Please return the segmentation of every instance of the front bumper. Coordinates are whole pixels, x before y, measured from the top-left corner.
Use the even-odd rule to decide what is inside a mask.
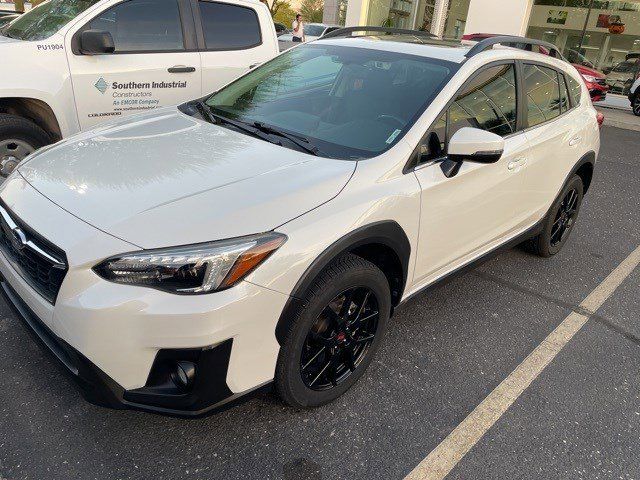
[[[81,386],[85,396],[94,403],[117,408],[131,407],[183,415],[197,415],[272,381],[280,347],[275,336],[275,328],[288,296],[244,281],[230,289],[206,295],[176,295],[152,289],[111,283],[97,276],[91,268],[108,256],[133,249],[131,245],[108,235],[79,220],[46,199],[21,180],[14,178],[0,186],[0,196],[15,217],[21,219],[33,230],[66,253],[68,260],[68,270],[53,304],[38,293],[18,272],[4,254],[0,252],[1,290],[31,330],[64,365]],[[184,360],[196,365],[196,377],[187,387],[177,392],[166,380],[167,365]]]
[[[60,363],[78,385],[84,398],[93,404],[116,409],[132,408],[160,413],[184,416],[197,416],[226,404],[248,393],[234,394],[225,382],[234,339],[229,339],[215,346],[202,349],[174,350],[160,350],[149,375],[151,383],[153,375],[167,358],[184,358],[186,354],[191,359],[195,360],[196,368],[199,373],[192,388],[184,392],[166,385],[156,385],[150,384],[134,390],[126,390],[83,355],[50,330],[29,308],[20,298],[4,278],[0,277],[0,290],[6,302],[11,306],[30,332]]]

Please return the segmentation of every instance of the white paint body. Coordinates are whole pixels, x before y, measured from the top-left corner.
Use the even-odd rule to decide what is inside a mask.
[[[77,135],[30,157],[0,188],[0,198],[15,215],[67,253],[69,268],[54,307],[30,288],[0,254],[0,271],[28,306],[57,334],[127,390],[144,386],[157,351],[164,348],[204,347],[234,338],[226,384],[237,394],[273,379],[279,347],[274,330],[286,302],[302,275],[327,247],[359,227],[382,221],[395,220],[406,233],[411,249],[404,299],[527,230],[543,218],[575,164],[588,152],[598,153],[600,142],[595,110],[577,71],[570,65],[550,57],[511,49],[494,49],[469,58],[397,145],[377,157],[357,162],[320,158],[287,149],[190,117],[171,107]],[[457,91],[474,72],[490,62],[510,59],[537,60],[573,76],[582,86],[582,103],[557,119],[505,138],[503,158],[492,164],[464,163],[456,177],[446,178],[438,164],[426,164],[415,170],[403,170],[422,138]],[[221,292],[195,296],[180,296],[147,288],[110,283],[91,270],[107,257],[133,250],[189,244],[274,230],[288,235],[286,243],[237,286]],[[351,38],[328,40],[334,45],[386,49],[462,62],[469,48],[448,48]]]
[[[148,109],[179,104],[212,93],[247,71],[253,66],[271,59],[279,53],[275,29],[267,7],[257,0],[220,0],[221,2],[251,8],[256,12],[261,27],[262,43],[258,46],[243,50],[215,51],[204,50],[162,53],[145,53],[94,55],[83,55],[72,51],[73,36],[88,23],[103,12],[126,0],[102,0],[76,17],[47,39],[38,41],[22,41],[0,36],[0,56],[3,72],[0,76],[0,101],[4,98],[19,98],[40,100],[52,109],[64,138],[108,120],[142,112]],[[155,88],[113,89],[114,83],[125,84],[130,82],[140,84],[156,82],[186,82],[186,86],[179,88]],[[195,67],[195,71],[188,73],[169,73],[168,69],[175,66]],[[102,78],[108,88],[102,93],[95,85]],[[126,96],[132,93],[139,96]]]

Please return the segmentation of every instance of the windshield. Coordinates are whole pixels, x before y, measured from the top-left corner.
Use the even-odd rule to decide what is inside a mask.
[[[305,139],[318,148],[318,155],[335,158],[350,159],[367,158],[380,154],[398,141],[427,107],[457,69],[457,64],[424,57],[364,48],[317,44],[310,44],[293,49],[264,64],[210,97],[206,102],[213,113],[251,124],[260,122]]]
[[[565,52],[567,60],[569,61],[569,63],[582,65],[589,68],[594,68],[594,65],[589,61],[580,53],[574,50],[569,49]]]
[[[324,31],[326,27],[325,26],[317,25],[310,25],[308,24],[304,26],[304,34],[307,36],[321,36]]]
[[[23,14],[0,30],[0,34],[12,38],[29,41],[34,41],[46,39],[55,33],[61,28],[78,15],[99,1],[100,0],[50,0],[42,4]]]
[[[631,73],[635,70],[636,66],[636,61],[634,60],[627,60],[629,61],[622,62],[613,68],[613,72],[620,73]]]

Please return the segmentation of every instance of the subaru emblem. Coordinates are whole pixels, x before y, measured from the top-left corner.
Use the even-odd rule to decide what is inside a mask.
[[[27,241],[26,237],[23,232],[18,226],[11,231],[12,235],[10,239],[12,245],[15,249],[19,251],[25,248]]]

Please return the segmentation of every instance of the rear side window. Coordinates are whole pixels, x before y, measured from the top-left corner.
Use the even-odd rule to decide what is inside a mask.
[[[581,99],[582,89],[581,84],[571,76],[567,75],[566,77],[568,85],[570,98],[573,106],[579,105]]]
[[[525,64],[524,67],[525,87],[526,91],[528,126],[531,127],[535,126],[560,116],[561,112],[561,107],[560,92],[557,72],[553,69],[536,65]]]
[[[501,65],[486,69],[470,81],[450,108],[448,138],[463,127],[473,127],[488,131],[503,136],[516,132],[517,103],[514,65]]]
[[[209,50],[233,50],[250,48],[261,44],[261,37],[260,26],[256,12],[251,8],[228,4],[200,1],[199,5],[206,46]]]
[[[87,28],[110,32],[114,40],[116,53],[178,51],[184,49],[181,21],[177,1],[173,0],[132,0],[117,5],[102,13],[88,24]]]

